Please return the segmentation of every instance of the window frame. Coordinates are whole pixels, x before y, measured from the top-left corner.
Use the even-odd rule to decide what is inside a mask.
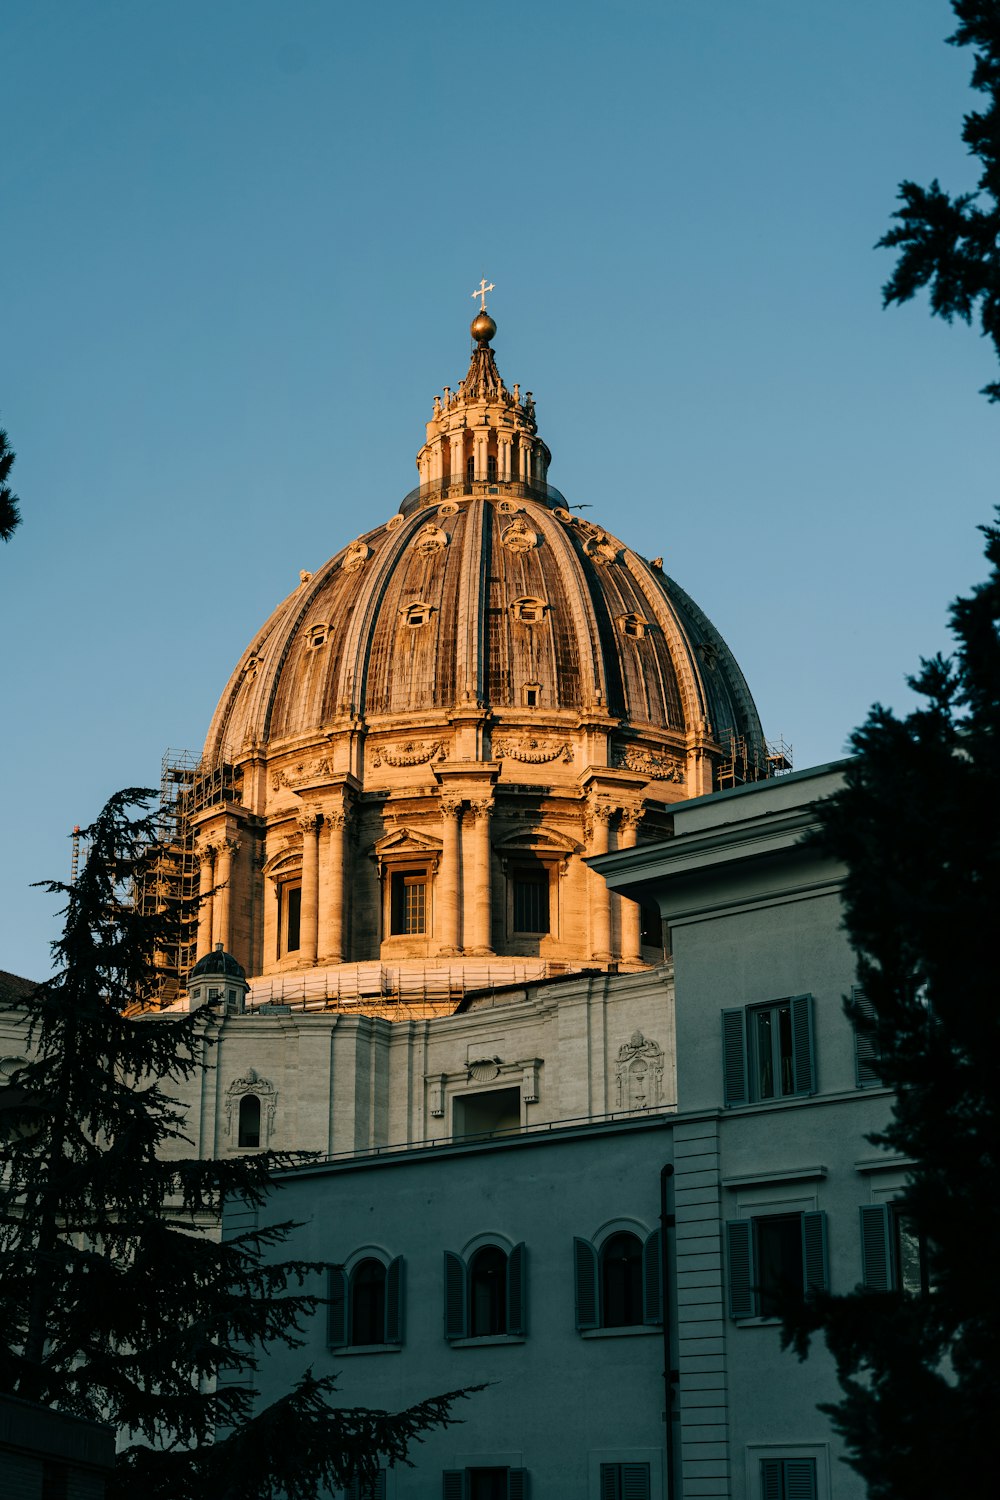
[[[576,1237],[573,1242],[574,1272],[574,1309],[576,1331],[582,1335],[598,1331],[615,1331],[630,1332],[641,1327],[652,1328],[662,1326],[663,1316],[662,1232],[659,1227],[649,1231],[633,1221],[609,1225],[598,1242]],[[623,1324],[608,1323],[604,1299],[603,1255],[608,1245],[620,1234],[631,1234],[640,1244],[642,1257],[641,1276],[642,1316],[635,1322]]]
[[[526,1247],[523,1241],[513,1246],[506,1245],[500,1237],[486,1235],[466,1249],[465,1257],[447,1249],[444,1253],[444,1337],[450,1344],[472,1342],[477,1344],[525,1338],[527,1328],[526,1305]],[[504,1329],[489,1333],[473,1333],[472,1286],[470,1272],[474,1260],[483,1250],[494,1249],[506,1257]]]
[[[813,994],[803,993],[726,1009],[721,1012],[723,1104],[728,1108],[761,1103],[772,1104],[817,1093],[817,1081]],[[756,1059],[751,1017],[766,1012],[776,1014],[785,1005],[789,1006],[792,1089],[787,1093],[781,1092],[760,1096],[754,1063]]]
[[[387,938],[410,939],[425,939],[431,937],[433,930],[432,896],[433,892],[433,870],[431,862],[418,859],[416,861],[387,863],[384,881],[385,931]],[[422,887],[422,905],[423,927],[415,929],[405,927],[407,904],[407,887]]]
[[[906,1229],[907,1218],[899,1201],[890,1200],[882,1203],[864,1205],[859,1209],[862,1274],[861,1283],[868,1290],[923,1297],[932,1294],[934,1284],[931,1277],[929,1247],[925,1236]],[[919,1270],[919,1288],[908,1287],[903,1284],[903,1251],[902,1239],[904,1234],[914,1242]]]
[[[781,1290],[777,1286],[765,1288],[759,1282],[760,1245],[757,1226],[761,1221],[796,1218],[800,1220],[802,1292],[803,1298],[829,1290],[828,1219],[824,1210],[790,1210],[784,1206],[774,1205],[770,1212],[760,1212],[725,1222],[727,1288],[729,1317],[735,1322],[756,1321],[771,1323],[781,1320],[777,1313],[763,1310],[764,1297],[773,1298]]]
[[[259,1095],[251,1090],[240,1097],[237,1115],[237,1148],[241,1150],[260,1150],[262,1145],[263,1129],[263,1106]],[[245,1107],[252,1102],[256,1105],[256,1139],[252,1141],[244,1140],[244,1117]]]
[[[404,1343],[404,1259],[401,1255],[390,1257],[378,1247],[368,1246],[357,1250],[344,1264],[331,1266],[328,1274],[327,1348],[375,1352],[398,1348]],[[357,1272],[371,1261],[382,1265],[385,1273],[383,1285],[383,1337],[380,1341],[359,1343],[355,1336],[355,1286],[354,1279]]]

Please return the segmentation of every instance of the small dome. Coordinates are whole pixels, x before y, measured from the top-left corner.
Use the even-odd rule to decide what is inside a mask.
[[[234,956],[224,950],[222,943],[216,943],[214,950],[202,957],[191,970],[189,976],[189,984],[198,979],[220,976],[235,978],[246,981],[246,972]]]

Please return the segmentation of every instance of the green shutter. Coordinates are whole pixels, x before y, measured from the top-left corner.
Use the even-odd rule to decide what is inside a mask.
[[[621,1466],[617,1464],[603,1463],[600,1466],[600,1500],[621,1500]]]
[[[870,1001],[862,988],[854,985],[851,992],[851,1003],[854,1013],[852,1020],[854,1030],[856,1077],[857,1086],[862,1087],[882,1084],[878,1043],[874,1031],[876,1016],[874,1004]]]
[[[597,1252],[589,1241],[574,1237],[574,1280],[576,1329],[580,1331],[592,1329],[599,1326],[597,1299]]]
[[[329,1295],[327,1342],[329,1347],[344,1347],[347,1343],[347,1275],[342,1267],[336,1266],[329,1269]]]
[[[450,1340],[465,1337],[466,1333],[466,1268],[462,1258],[447,1250],[444,1254],[445,1268],[445,1337]]]
[[[744,1009],[730,1009],[722,1012],[723,1080],[724,1104],[728,1106],[744,1105],[749,1102]]]
[[[361,1487],[360,1480],[357,1475],[353,1475],[345,1490],[345,1500],[361,1500]]]
[[[827,1291],[829,1287],[828,1270],[826,1213],[821,1211],[802,1214],[803,1289],[806,1296]]]
[[[507,1261],[507,1332],[511,1335],[524,1335],[526,1326],[525,1311],[526,1290],[525,1283],[525,1244],[521,1242],[511,1251]]]
[[[762,1459],[760,1464],[761,1474],[761,1500],[783,1500],[783,1461],[779,1459]]]
[[[792,997],[790,1002],[792,1031],[792,1042],[794,1081],[794,1093],[799,1094],[811,1094],[816,1090],[812,1013],[813,998],[810,994]]]
[[[662,1241],[661,1229],[656,1229],[647,1238],[643,1246],[643,1323],[648,1324],[659,1324],[663,1322]]]
[[[508,1472],[508,1500],[528,1500],[529,1491],[528,1486],[528,1471],[523,1468],[510,1468]]]
[[[730,1316],[736,1320],[752,1317],[756,1314],[756,1301],[753,1289],[753,1263],[752,1222],[748,1220],[726,1222],[728,1260]]]
[[[622,1500],[650,1500],[650,1467],[648,1463],[626,1463],[621,1465],[621,1494]]]
[[[784,1459],[785,1500],[817,1500],[817,1483],[816,1460],[810,1459]]]
[[[865,1288],[880,1291],[892,1290],[893,1284],[892,1248],[889,1210],[886,1205],[869,1205],[860,1207],[862,1282]]]
[[[466,1476],[464,1470],[445,1470],[443,1474],[443,1500],[464,1500],[466,1487],[465,1480]]]
[[[402,1282],[403,1262],[402,1257],[396,1257],[390,1262],[386,1273],[385,1296],[385,1342],[389,1344],[399,1344],[403,1343],[402,1332],[403,1323]]]

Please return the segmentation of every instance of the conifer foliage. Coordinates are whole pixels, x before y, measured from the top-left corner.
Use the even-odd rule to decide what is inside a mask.
[[[990,339],[1000,357],[1000,124],[1000,5],[997,0],[952,0],[958,26],[948,42],[976,49],[970,86],[988,96],[987,108],[967,114],[961,137],[983,166],[975,192],[951,197],[935,178],[927,189],[907,180],[899,186],[900,208],[894,216],[898,222],[879,242],[881,246],[900,250],[896,268],[883,290],[885,304],[906,302],[924,287],[929,290],[931,311],[949,322],[957,317],[970,324],[977,315],[983,335]],[[992,401],[1000,401],[1000,382],[990,382],[982,391]]]
[[[814,1300],[785,1327],[802,1354],[812,1333],[821,1328],[836,1362],[844,1399],[827,1408],[874,1500],[927,1500],[980,1493],[995,1465],[995,1418],[1000,1409],[1000,1286],[995,1251],[1000,1242],[1000,1010],[997,988],[996,934],[1000,897],[1000,526],[985,527],[988,580],[951,606],[954,658],[928,660],[912,683],[923,703],[902,720],[878,706],[855,736],[844,789],[821,806],[820,846],[846,863],[845,924],[857,955],[859,981],[874,1009],[873,1038],[883,1079],[896,1090],[890,1124],[873,1142],[913,1162],[907,1188],[896,1206],[927,1251],[928,1286],[922,1293],[862,1291]],[[866,1027],[865,1012],[854,1008],[855,1025]]]
[[[135,1014],[136,1004],[151,994],[155,954],[179,913],[143,914],[131,901],[131,889],[156,854],[152,792],[127,789],[113,797],[83,837],[90,853],[75,884],[47,884],[67,899],[65,931],[54,947],[59,972],[22,1005],[25,1063],[0,1093],[2,1168],[0,1183],[0,1392],[112,1425],[129,1438],[115,1473],[113,1500],[311,1500],[321,1488],[370,1474],[381,1461],[405,1461],[407,1448],[426,1429],[447,1422],[456,1393],[428,1400],[400,1414],[335,1407],[332,1380],[305,1371],[296,1387],[270,1408],[255,1415],[251,1372],[267,1343],[296,1347],[323,1298],[315,1289],[325,1265],[271,1261],[290,1224],[250,1230],[221,1240],[211,1232],[227,1199],[261,1204],[276,1169],[292,1159],[260,1154],[222,1161],[186,1158],[181,1109],[169,1090],[205,1066],[210,1022],[203,1011],[171,1017]]]
[[[21,520],[18,500],[7,481],[16,456],[9,446],[6,432],[0,429],[0,540],[8,541]]]

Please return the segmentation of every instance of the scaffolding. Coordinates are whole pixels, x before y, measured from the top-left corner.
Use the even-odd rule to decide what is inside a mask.
[[[774,741],[755,740],[732,733],[717,772],[717,789],[722,790],[770,779],[788,773],[792,768],[792,747],[781,738]]]
[[[175,1001],[184,985],[185,976],[195,961],[197,926],[195,901],[198,893],[198,869],[191,818],[198,768],[198,758],[188,751],[167,749],[162,757],[159,802],[156,816],[157,850],[136,892],[137,907],[144,914],[153,915],[172,911],[177,915],[167,939],[155,956],[159,976],[157,1003],[162,1008]]]

